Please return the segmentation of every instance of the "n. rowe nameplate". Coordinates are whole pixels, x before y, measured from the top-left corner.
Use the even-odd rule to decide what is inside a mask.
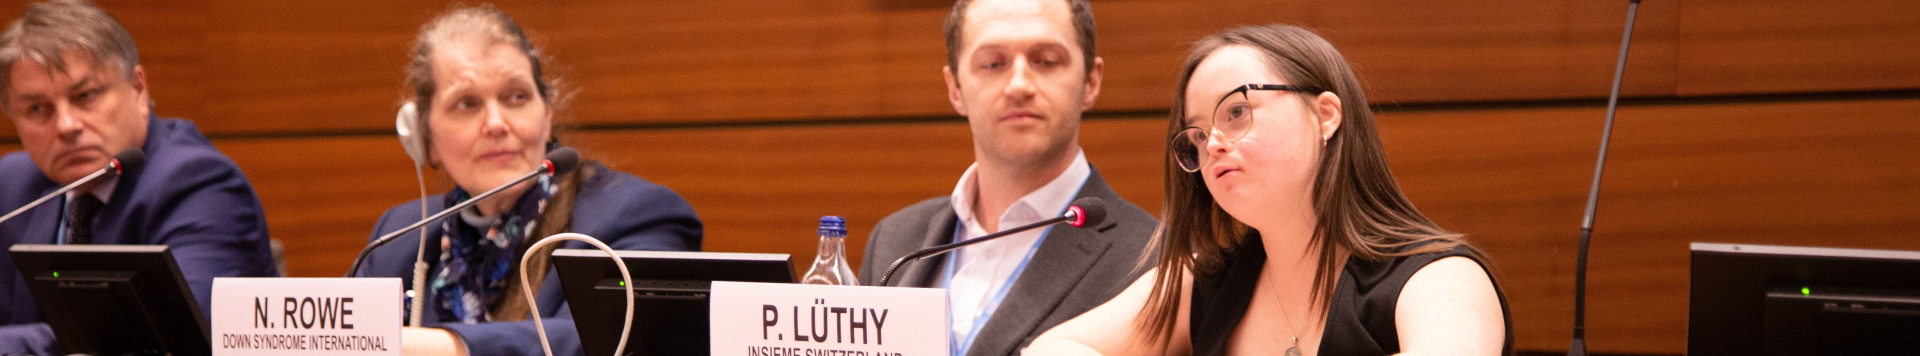
[[[946,293],[945,289],[729,282],[715,281],[710,296],[710,334],[711,356],[945,356],[950,354]]]
[[[402,318],[402,284],[399,278],[224,278],[215,278],[210,307],[213,355],[400,355]]]

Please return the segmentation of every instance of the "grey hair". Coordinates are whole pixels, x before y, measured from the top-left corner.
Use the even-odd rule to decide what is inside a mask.
[[[87,0],[52,0],[28,5],[22,17],[8,25],[0,37],[0,97],[9,94],[11,75],[6,75],[20,59],[25,59],[43,63],[59,73],[66,73],[68,66],[61,54],[66,50],[86,50],[98,63],[115,68],[126,78],[133,81],[138,61],[138,53],[131,36],[118,20]]]
[[[417,36],[406,75],[408,84],[412,87],[419,127],[417,131],[423,133],[423,138],[428,138],[429,127],[425,124],[430,116],[433,96],[437,89],[434,81],[431,57],[436,47],[446,42],[462,39],[472,39],[511,44],[527,56],[531,66],[531,74],[541,99],[551,108],[556,105],[558,93],[552,80],[544,75],[542,69],[542,52],[537,49],[523,29],[508,15],[489,5],[484,5],[477,7],[458,7],[441,14],[423,26]]]

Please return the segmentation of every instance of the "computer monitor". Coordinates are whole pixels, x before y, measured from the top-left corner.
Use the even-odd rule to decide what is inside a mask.
[[[1729,355],[1869,355],[1906,354],[1920,349],[1920,252],[1880,250],[1704,243],[1692,243],[1688,354],[1698,356]]]
[[[625,352],[632,355],[709,355],[708,295],[712,281],[791,283],[796,281],[789,254],[772,254],[697,252],[618,251],[634,281],[633,324]],[[618,339],[624,317],[619,311],[626,309],[621,275],[612,260],[602,250],[562,249],[553,253],[552,260],[562,284],[585,353],[592,355],[612,354]]]
[[[208,322],[167,247],[163,245],[44,245],[22,244],[10,247],[11,255],[47,323],[65,352],[106,355],[203,355],[211,353]]]

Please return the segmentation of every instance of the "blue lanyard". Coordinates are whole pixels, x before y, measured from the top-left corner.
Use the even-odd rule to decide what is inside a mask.
[[[58,221],[56,223],[56,230],[55,241],[56,245],[67,245],[69,241],[67,232],[68,228],[67,223],[67,215],[69,211],[68,205],[71,204],[71,197],[62,200],[61,208]]]
[[[1006,283],[1000,283],[1000,287],[987,301],[987,305],[979,311],[979,316],[973,316],[973,327],[969,327],[965,342],[958,339],[950,339],[949,343],[955,355],[968,353],[968,348],[973,348],[973,339],[979,335],[979,329],[985,326],[995,310],[1000,310],[1000,300],[1006,300],[1006,292],[1014,288],[1014,283],[1020,280],[1020,274],[1027,270],[1027,262],[1033,262],[1033,255],[1041,251],[1041,242],[1046,242],[1046,235],[1053,232],[1055,227],[1046,227],[1041,233],[1041,239],[1033,239],[1033,248],[1027,251],[1025,258],[1020,258],[1020,266],[1014,268],[1014,272],[1006,276]],[[947,289],[948,295],[952,290],[952,281],[954,281],[954,260],[947,260],[947,281],[943,281],[942,289]],[[955,237],[963,237],[967,227],[958,227]],[[947,319],[951,319],[955,311],[947,307]]]
[[[950,346],[955,355],[965,355],[979,332],[1004,299],[1009,290],[1013,287],[1045,240],[1050,233],[1052,226],[1048,226],[1042,233],[1001,287],[997,289],[973,321],[965,340],[950,339]],[[956,261],[950,260],[945,266],[944,271],[945,277],[942,287],[949,290],[948,296],[949,314],[953,314],[951,295],[951,284],[955,270]],[[954,236],[964,236],[966,229],[963,224],[956,224],[956,231]]]
[[[966,355],[981,329],[1005,298],[1007,293],[1015,284],[1050,233],[1054,225],[1050,225],[1043,229],[1041,235],[1000,288],[991,296],[988,302],[974,319],[965,340],[950,339],[950,345],[953,355]],[[957,260],[950,258],[944,267],[944,279],[941,287],[948,290],[948,314],[953,315],[951,285]],[[958,221],[953,236],[957,239],[966,235],[965,221]],[[1088,178],[1083,178],[1074,191],[1080,193],[1091,178],[1091,173]],[[1057,211],[1055,217],[1065,213],[1072,204],[1070,202]]]

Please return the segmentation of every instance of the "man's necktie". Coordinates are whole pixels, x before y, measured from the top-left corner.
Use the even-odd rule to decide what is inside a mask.
[[[68,244],[79,245],[91,243],[92,231],[92,222],[104,203],[90,194],[77,194],[75,199],[70,202],[66,221],[69,233]]]

